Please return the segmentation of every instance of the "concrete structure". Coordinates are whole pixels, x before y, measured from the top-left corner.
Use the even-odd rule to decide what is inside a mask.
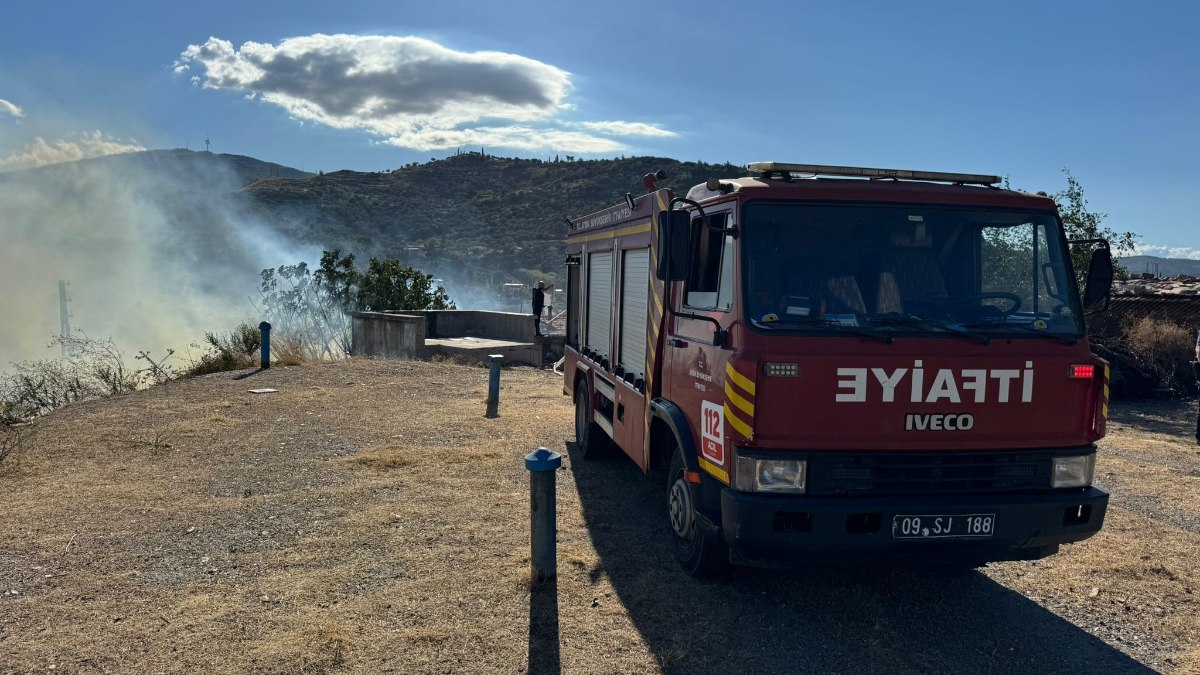
[[[543,346],[535,340],[532,314],[524,314],[475,310],[425,310],[399,313],[389,312],[352,312],[352,329],[353,355],[402,359],[421,359],[437,355],[482,362],[491,354],[503,354],[505,363],[521,363],[540,367],[543,362]]]
[[[405,314],[381,312],[351,312],[352,322],[352,356],[368,356],[398,359],[412,359],[421,358],[425,350],[424,339],[426,328],[424,317]]]

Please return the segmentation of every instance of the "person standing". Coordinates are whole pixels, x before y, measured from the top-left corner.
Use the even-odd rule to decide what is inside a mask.
[[[534,316],[535,336],[542,336],[540,328],[541,320],[541,316],[545,303],[545,281],[539,281],[537,287],[532,290],[532,312]]]
[[[1198,331],[1196,340],[1195,353],[1196,360],[1193,363],[1193,370],[1197,385],[1198,391],[1200,391],[1200,331]],[[1198,445],[1200,445],[1200,407],[1197,412],[1195,437]]]

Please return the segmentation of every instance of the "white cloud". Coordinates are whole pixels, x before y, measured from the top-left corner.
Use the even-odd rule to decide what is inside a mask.
[[[419,37],[336,35],[321,34],[285,39],[277,45],[249,42],[236,49],[231,42],[211,36],[204,44],[187,46],[174,66],[177,73],[187,73],[193,66],[203,69],[202,87],[234,90],[281,107],[295,120],[315,122],[335,128],[360,130],[383,137],[383,143],[426,151],[472,145],[603,153],[622,149],[626,146],[609,136],[667,136],[675,134],[651,124],[618,122],[586,122],[573,126],[557,118],[575,107],[567,99],[571,86],[569,73],[551,65],[518,55],[500,52],[460,52]]]
[[[0,170],[7,170],[29,168],[114,154],[142,151],[146,149],[134,140],[127,141],[111,138],[97,130],[70,137],[48,141],[39,136],[27,146],[8,155],[0,158]]]
[[[580,127],[596,132],[621,136],[673,137],[678,137],[677,133],[662,128],[657,125],[633,122],[615,121],[606,121],[604,122],[583,122],[579,124]]]
[[[1154,244],[1138,244],[1135,248],[1134,255],[1144,255],[1169,258],[1200,260],[1200,249],[1189,247],[1176,247]]]
[[[0,115],[6,114],[15,118],[20,118],[24,116],[22,109],[16,105],[4,99],[0,99]]]

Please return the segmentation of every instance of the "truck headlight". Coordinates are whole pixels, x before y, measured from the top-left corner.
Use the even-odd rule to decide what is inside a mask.
[[[1057,488],[1087,487],[1092,484],[1095,464],[1095,453],[1083,455],[1056,457],[1054,461],[1052,481],[1052,487]]]
[[[766,459],[738,456],[735,477],[735,486],[738,490],[750,492],[783,492],[797,494],[805,493],[807,460],[781,459]]]

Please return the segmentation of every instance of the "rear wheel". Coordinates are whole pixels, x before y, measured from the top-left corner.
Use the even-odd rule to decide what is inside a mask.
[[[724,543],[705,534],[698,526],[693,490],[686,480],[686,467],[681,450],[675,449],[668,475],[668,512],[673,548],[678,561],[688,574],[698,578],[714,578],[723,573],[728,564],[728,549]]]
[[[588,386],[585,381],[580,381],[575,391],[575,439],[580,456],[586,459],[594,459],[603,455],[608,448],[610,441],[606,434],[592,421],[591,398]]]

